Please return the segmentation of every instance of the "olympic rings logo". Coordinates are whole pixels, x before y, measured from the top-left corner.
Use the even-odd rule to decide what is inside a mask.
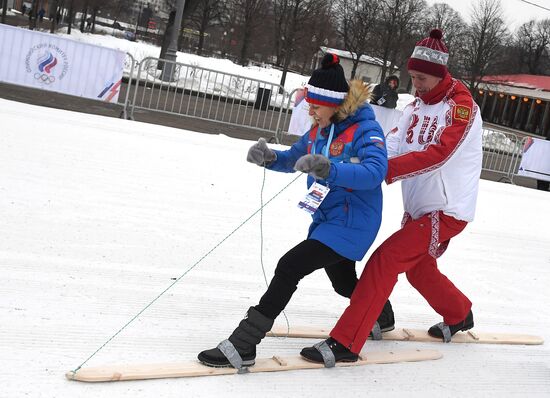
[[[55,78],[54,76],[48,76],[47,74],[43,73],[42,74],[37,72],[37,73],[34,74],[34,78],[38,80],[43,83],[48,84],[54,83],[56,79]]]

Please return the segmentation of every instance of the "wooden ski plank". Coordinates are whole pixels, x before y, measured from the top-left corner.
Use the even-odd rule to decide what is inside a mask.
[[[126,365],[113,365],[98,367],[82,368],[75,373],[67,372],[66,377],[71,380],[94,382],[153,379],[223,375],[236,374],[237,370],[233,368],[215,368],[206,366],[196,361],[177,363],[146,364]],[[366,359],[362,357],[358,362],[337,363],[336,366],[341,367],[408,362],[412,362],[441,359],[442,355],[438,350],[401,350],[399,351],[369,352]],[[256,364],[248,368],[250,373],[287,371],[291,370],[314,369],[324,368],[324,365],[307,361],[299,356],[282,357],[275,356],[274,357],[256,359]]]
[[[496,333],[479,332],[472,330],[464,332],[459,332],[452,337],[452,343],[469,343],[492,344],[525,345],[540,345],[545,342],[541,337],[532,335],[522,334]],[[437,338],[431,337],[426,330],[404,328],[382,333],[383,340],[409,341],[430,342],[442,342],[442,340]],[[295,327],[291,328],[289,334],[286,327],[274,327],[268,336],[284,336],[298,338],[309,338],[324,339],[328,338],[330,329],[309,327]]]

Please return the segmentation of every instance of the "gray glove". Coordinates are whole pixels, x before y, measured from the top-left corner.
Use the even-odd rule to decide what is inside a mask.
[[[275,161],[277,157],[275,152],[268,148],[265,138],[260,138],[257,143],[251,146],[248,152],[247,159],[248,162],[253,163],[260,166],[266,166]]]
[[[322,155],[318,154],[308,154],[299,158],[295,164],[294,167],[295,170],[307,173],[317,179],[324,179],[328,178],[330,171],[331,162],[328,158]]]

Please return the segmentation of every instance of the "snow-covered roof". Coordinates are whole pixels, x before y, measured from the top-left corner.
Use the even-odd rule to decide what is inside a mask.
[[[481,77],[481,87],[485,86],[486,89],[493,91],[522,96],[539,98],[545,100],[550,100],[550,76],[522,74],[515,74],[513,75],[493,75]]]
[[[322,46],[320,48],[323,53],[329,52],[339,56],[341,58],[352,59],[356,56],[355,53],[347,50],[343,50],[332,48]],[[374,65],[381,66],[383,65],[383,60],[379,58],[366,55],[362,55],[359,61]],[[389,67],[391,66],[391,62],[386,62],[386,66]]]
[[[485,76],[480,80],[484,83],[491,84],[497,84],[530,89],[546,91],[550,91],[550,76],[523,74],[515,74],[511,75],[495,75]]]

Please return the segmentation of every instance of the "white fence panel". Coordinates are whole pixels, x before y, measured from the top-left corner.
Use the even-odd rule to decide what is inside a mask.
[[[522,160],[517,174],[523,176],[534,178],[539,180],[550,181],[550,141],[530,137],[526,137],[524,140]]]

